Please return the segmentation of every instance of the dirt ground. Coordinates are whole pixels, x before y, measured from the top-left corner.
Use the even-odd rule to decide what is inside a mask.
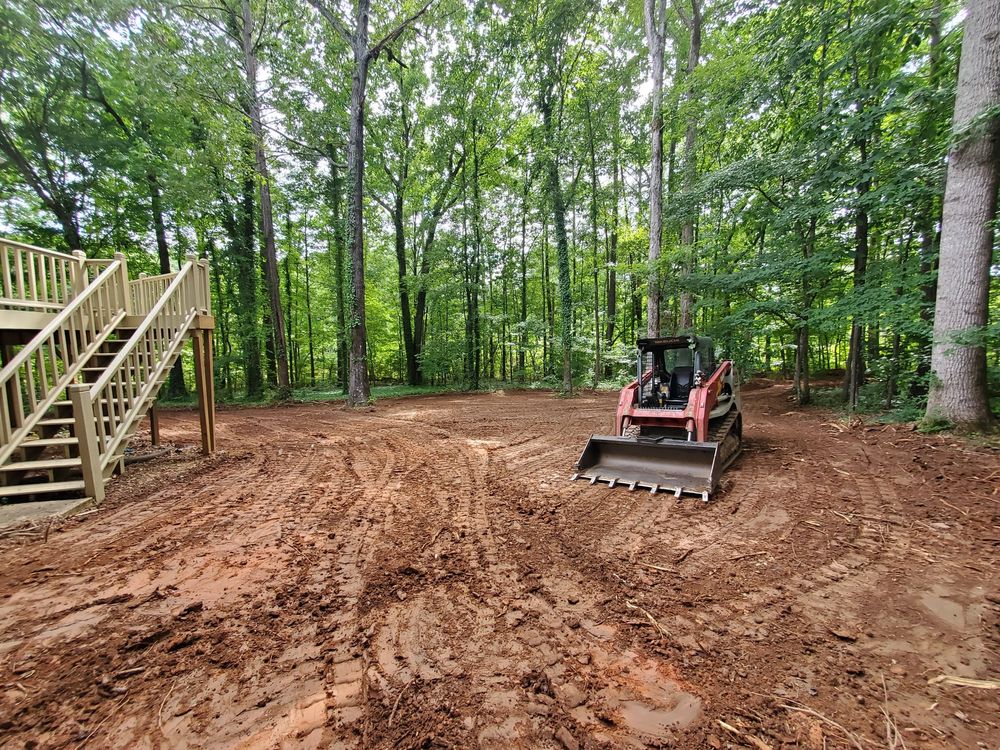
[[[1000,679],[999,453],[897,427],[846,425],[824,411],[795,409],[785,386],[760,383],[746,391],[746,448],[711,503],[567,481],[587,436],[608,430],[616,396],[598,393],[564,401],[544,392],[441,396],[384,401],[364,412],[327,404],[219,412],[219,455],[205,460],[191,447],[129,469],[99,510],[33,533],[8,534],[0,540],[0,740],[3,747],[461,747],[902,748],[1000,747],[1000,690],[954,685],[938,676]],[[196,415],[177,411],[162,417],[164,439],[192,447],[198,439]]]

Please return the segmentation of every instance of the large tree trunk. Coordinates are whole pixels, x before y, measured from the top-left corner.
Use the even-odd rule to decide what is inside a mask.
[[[348,152],[348,181],[350,189],[350,198],[348,210],[348,227],[350,238],[350,330],[351,334],[348,403],[353,406],[367,404],[371,400],[365,316],[365,292],[363,235],[364,137],[365,100],[369,64],[390,44],[428,10],[430,0],[369,49],[369,25],[370,0],[356,0],[353,30],[348,30],[336,11],[327,6],[322,0],[308,0],[350,45],[354,59],[352,74]]]
[[[685,192],[690,194],[693,189],[697,174],[696,140],[697,134],[697,116],[690,105],[695,96],[694,83],[692,77],[700,58],[702,19],[700,0],[691,0],[692,15],[689,21],[690,36],[686,74],[688,81],[685,97],[689,106],[684,145],[684,174],[683,185]],[[682,287],[680,298],[679,328],[683,331],[692,331],[694,326],[693,317],[693,294],[690,289],[690,277],[695,267],[695,211],[688,209],[682,224],[680,242],[684,267]]]
[[[993,421],[987,398],[985,347],[980,343],[955,341],[957,336],[977,333],[987,322],[994,219],[997,215],[997,195],[1000,173],[1000,4],[998,0],[969,0],[952,125],[953,145],[949,153],[943,213],[939,277],[935,308],[931,386],[926,413],[927,420],[946,420],[964,428],[987,428]]]
[[[649,274],[647,298],[647,335],[659,336],[661,324],[661,294],[658,264],[660,256],[662,235],[662,202],[663,142],[662,95],[663,88],[666,8],[666,0],[644,0],[644,12],[646,35],[653,81],[651,108],[651,148],[649,204]]]
[[[368,34],[368,21],[370,0],[358,0],[352,42],[354,60],[350,105],[350,121],[348,151],[348,173],[349,195],[348,220],[350,284],[349,306],[350,349],[348,403],[353,406],[368,404],[371,398],[366,342],[364,256],[363,200],[364,182],[364,128],[366,88],[369,65]]]
[[[279,398],[288,398],[290,394],[288,359],[280,295],[280,284],[278,276],[269,173],[266,159],[261,107],[257,90],[257,60],[253,33],[254,29],[249,0],[243,0],[241,7],[242,13],[241,36],[247,92],[248,115],[253,135],[255,162],[258,179],[260,210],[260,227],[265,265],[265,281],[270,303],[270,334],[273,338],[277,370],[277,394]]]

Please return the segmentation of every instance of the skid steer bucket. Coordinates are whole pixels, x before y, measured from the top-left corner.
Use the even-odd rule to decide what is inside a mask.
[[[647,488],[652,492],[671,492],[678,497],[683,493],[698,495],[705,501],[716,487],[723,468],[719,462],[720,443],[687,441],[667,438],[638,438],[593,435],[588,442],[576,465],[578,470],[572,479],[589,479],[591,483],[606,482],[609,486],[624,485],[633,490],[637,487]]]

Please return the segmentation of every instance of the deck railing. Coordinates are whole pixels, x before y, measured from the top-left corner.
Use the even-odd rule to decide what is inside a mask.
[[[130,282],[130,294],[135,314],[145,315],[163,295],[177,274],[175,272],[166,274],[151,276],[140,274],[139,278]]]
[[[0,371],[0,464],[6,462],[25,436],[32,431],[56,400],[64,398],[63,393],[85,363],[125,316],[128,302],[122,279],[127,272],[124,256],[119,255],[106,263],[94,282],[88,285],[64,307],[26,344],[11,359]],[[74,274],[81,270],[79,265],[72,268]]]
[[[188,261],[170,280],[163,292],[147,312],[144,308],[145,294],[155,288],[154,282],[142,279],[130,285],[130,301],[145,318],[95,383],[74,385],[69,389],[75,424],[87,434],[79,435],[83,474],[87,494],[99,501],[103,496],[103,483],[113,470],[122,443],[131,433],[134,424],[145,412],[147,401],[157,391],[173,360],[182,345],[196,315],[210,312],[207,262],[188,255]]]
[[[77,274],[84,254],[79,251],[71,255],[0,238],[0,307],[35,312],[53,312],[62,309],[86,284]]]

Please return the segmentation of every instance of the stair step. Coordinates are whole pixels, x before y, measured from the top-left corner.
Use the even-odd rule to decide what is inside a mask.
[[[53,407],[71,407],[72,402],[67,400],[63,400],[61,401],[57,401],[52,404]],[[108,400],[103,398],[99,400],[101,404],[107,404]],[[127,398],[123,399],[126,404],[130,404],[131,399]],[[114,403],[117,404],[119,399],[114,399]]]
[[[58,437],[54,438],[36,439],[22,442],[19,448],[41,448],[53,446],[74,445],[78,444],[78,439],[75,437]]]
[[[71,417],[61,418],[49,418],[41,420],[36,423],[36,426],[70,426],[74,424],[75,420]],[[102,421],[109,422],[109,417],[104,416]]]
[[[56,493],[76,491],[83,491],[85,487],[83,480],[72,480],[70,481],[33,483],[9,486],[0,486],[0,497],[8,497]]]
[[[71,458],[45,459],[30,461],[14,462],[0,466],[0,471],[45,471],[54,469],[69,468],[81,465],[81,458]]]

